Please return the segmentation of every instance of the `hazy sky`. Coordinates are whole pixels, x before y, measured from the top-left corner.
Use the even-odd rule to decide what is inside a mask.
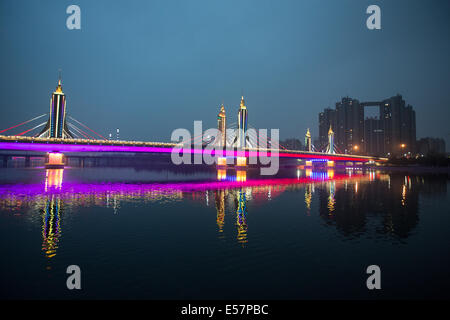
[[[303,139],[306,128],[310,126],[313,136],[318,136],[318,114],[324,107],[332,107],[344,96],[348,95],[363,101],[384,99],[399,93],[416,109],[417,137],[430,136],[444,137],[450,146],[450,19],[450,1],[438,1],[292,0],[264,1],[260,0],[106,1],[39,1],[1,0],[0,5],[0,130],[48,111],[51,92],[55,89],[59,67],[63,70],[63,89],[67,96],[69,114],[105,135],[119,126],[122,138],[155,141],[168,141],[174,128],[193,128],[193,120],[203,120],[205,128],[215,126],[220,103],[224,102],[229,123],[236,122],[241,93],[244,92],[251,125],[258,128],[280,128],[281,138],[296,137]],[[367,30],[365,9],[372,3],[381,6],[381,30]],[[66,25],[66,7],[75,3],[81,7],[81,30],[67,30]]]

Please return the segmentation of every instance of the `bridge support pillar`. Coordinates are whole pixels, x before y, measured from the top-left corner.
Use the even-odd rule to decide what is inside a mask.
[[[5,155],[5,156],[2,157],[2,166],[3,168],[7,168],[8,164],[9,157]]]
[[[31,167],[31,158],[30,156],[26,156],[25,159],[25,167]]]

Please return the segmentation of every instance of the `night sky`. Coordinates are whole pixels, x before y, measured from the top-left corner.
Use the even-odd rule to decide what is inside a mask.
[[[306,128],[310,127],[314,138],[318,136],[318,113],[348,95],[361,101],[381,100],[400,93],[416,111],[417,137],[445,137],[448,151],[450,143],[450,21],[450,1],[419,1],[403,0],[389,1],[297,0],[263,1],[259,0],[109,1],[35,1],[1,0],[0,5],[0,130],[48,111],[50,97],[57,83],[58,69],[62,69],[63,89],[67,96],[69,114],[105,136],[119,126],[122,138],[132,140],[169,141],[172,130],[178,128],[192,129],[194,120],[204,120],[204,127],[215,127],[220,104],[224,102],[229,123],[235,122],[242,91],[249,111],[249,123],[256,128],[280,128],[281,138],[295,137],[303,139]],[[66,25],[66,7],[75,3],[81,7],[81,30],[67,30]],[[365,9],[373,3],[381,7],[381,30],[367,30]]]

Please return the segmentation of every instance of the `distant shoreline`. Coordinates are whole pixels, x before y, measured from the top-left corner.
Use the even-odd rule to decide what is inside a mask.
[[[411,165],[413,166],[384,166],[374,167],[374,169],[381,170],[391,171],[402,172],[425,173],[446,174],[450,174],[450,167],[442,166],[443,167],[433,166],[415,166]]]

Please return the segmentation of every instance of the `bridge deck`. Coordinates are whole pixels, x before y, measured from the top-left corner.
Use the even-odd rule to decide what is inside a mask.
[[[78,152],[119,152],[142,153],[171,153],[176,147],[179,151],[183,148],[182,144],[155,142],[127,141],[120,141],[77,139],[41,138],[37,138],[17,136],[4,136],[0,135],[0,150],[14,150],[44,152],[59,152],[63,153]],[[296,150],[265,149],[261,148],[246,148],[242,151],[232,150],[221,150],[209,148],[203,148],[200,146],[196,148],[185,147],[183,151],[191,154],[198,153],[213,155],[236,157],[237,156],[254,157],[258,157],[267,153],[281,157],[299,158],[308,159],[321,159],[335,161],[356,161],[360,162],[375,161],[385,161],[388,159],[375,157],[343,154],[329,154]]]

